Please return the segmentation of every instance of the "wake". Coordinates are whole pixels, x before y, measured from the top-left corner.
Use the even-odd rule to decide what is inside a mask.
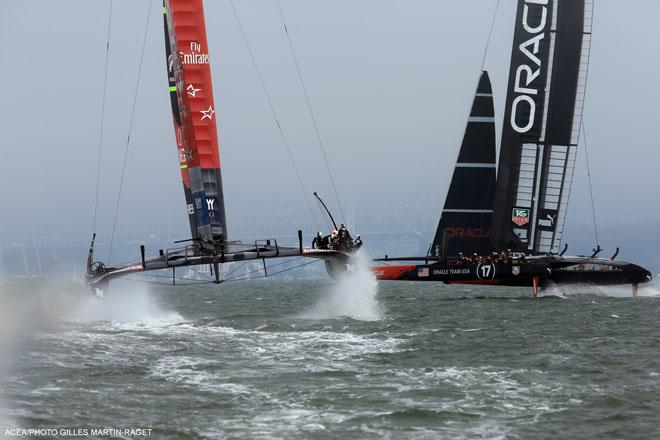
[[[384,318],[384,311],[382,305],[377,301],[378,285],[375,276],[370,268],[370,260],[361,252],[357,252],[354,256],[353,264],[348,272],[344,273],[338,281],[318,301],[311,309],[299,316],[304,319],[329,319],[346,317],[366,321],[376,321]]]
[[[183,317],[175,312],[164,309],[154,298],[147,286],[117,281],[102,299],[89,295],[84,296],[74,308],[66,315],[65,319],[79,323],[88,323],[102,321],[107,321],[119,323],[130,323],[148,325],[167,325],[179,323],[184,321]]]
[[[599,286],[584,284],[574,284],[576,285],[549,286],[541,291],[541,296],[557,296],[562,298],[566,298],[570,296],[575,296],[586,295],[619,298],[633,298],[632,285],[604,286]],[[660,297],[660,274],[650,282],[641,284],[637,293],[637,297],[647,297],[649,298]]]

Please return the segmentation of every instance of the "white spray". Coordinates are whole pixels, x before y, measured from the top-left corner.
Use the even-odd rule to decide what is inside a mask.
[[[383,319],[384,313],[382,306],[377,300],[378,286],[374,273],[370,270],[369,260],[362,252],[358,252],[354,257],[349,271],[341,275],[338,283],[332,286],[309,311],[303,314],[302,318],[321,319],[326,319],[340,317],[348,317],[359,320],[372,321]]]
[[[542,290],[542,294],[547,295],[554,295],[562,297],[573,295],[596,295],[605,297],[628,298],[633,297],[633,290],[632,285],[624,285],[598,286],[586,284],[571,284],[573,285],[550,286]],[[646,283],[640,284],[637,294],[638,297],[660,297],[660,281],[657,276],[653,281]]]
[[[110,321],[124,323],[151,324],[175,324],[184,320],[178,313],[165,310],[154,300],[146,285],[119,281],[114,283],[101,300],[91,294],[85,296],[71,311],[66,318],[75,322]]]

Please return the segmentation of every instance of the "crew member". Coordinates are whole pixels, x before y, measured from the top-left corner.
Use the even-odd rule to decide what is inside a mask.
[[[338,239],[339,249],[345,251],[350,251],[353,245],[353,241],[348,230],[344,224],[342,223],[340,226],[338,233]]]
[[[321,232],[319,231],[314,239],[312,243],[312,248],[320,249],[324,249],[324,240]]]
[[[323,249],[330,249],[331,247],[331,242],[330,235],[327,235],[322,238],[322,243]]]
[[[339,244],[339,233],[337,229],[333,229],[330,235],[330,248],[333,249],[337,249],[337,245]]]
[[[359,250],[362,247],[363,243],[363,242],[360,235],[357,235],[353,245],[353,249],[355,250]]]

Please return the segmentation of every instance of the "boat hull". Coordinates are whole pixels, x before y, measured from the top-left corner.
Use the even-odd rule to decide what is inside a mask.
[[[458,261],[445,263],[439,262],[420,264],[388,265],[378,266],[372,268],[378,280],[432,281],[450,284],[470,284],[533,287],[535,283],[540,286],[551,284],[587,284],[604,286],[611,285],[640,284],[652,280],[651,273],[642,267],[626,262],[593,258],[549,256],[545,257],[534,257],[503,262],[462,262]]]

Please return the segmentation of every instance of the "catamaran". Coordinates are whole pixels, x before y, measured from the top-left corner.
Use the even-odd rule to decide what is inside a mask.
[[[157,256],[147,258],[144,245],[140,247],[140,260],[126,265],[110,266],[94,259],[95,232],[92,239],[87,260],[87,283],[101,295],[111,280],[134,273],[170,269],[175,283],[177,268],[193,266],[209,266],[217,284],[222,282],[219,267],[222,263],[253,260],[262,260],[266,274],[265,260],[298,256],[325,260],[327,271],[333,275],[344,270],[354,249],[350,233],[322,248],[308,248],[303,245],[302,231],[298,230],[298,247],[281,246],[276,239],[266,239],[247,244],[229,240],[223,191],[215,109],[209,55],[202,0],[164,0],[163,7],[166,57],[173,122],[191,236],[181,247],[159,251]],[[335,223],[329,210],[315,192],[317,198],[330,217],[335,229],[345,229]]]
[[[615,260],[618,250],[609,258],[598,258],[602,250],[598,245],[589,256],[564,256],[568,245],[562,245],[563,231],[572,183],[580,133],[588,70],[594,0],[518,0],[517,11],[499,160],[496,164],[496,136],[492,86],[487,71],[481,74],[456,165],[435,236],[427,254],[421,257],[383,258],[375,260],[385,264],[374,267],[377,278],[384,280],[439,281],[451,284],[484,284],[533,287],[534,296],[538,297],[540,287],[551,284],[584,283],[598,285],[632,284],[635,296],[640,284],[651,280],[651,272],[637,265]],[[386,265],[390,262],[404,262],[408,264]]]

